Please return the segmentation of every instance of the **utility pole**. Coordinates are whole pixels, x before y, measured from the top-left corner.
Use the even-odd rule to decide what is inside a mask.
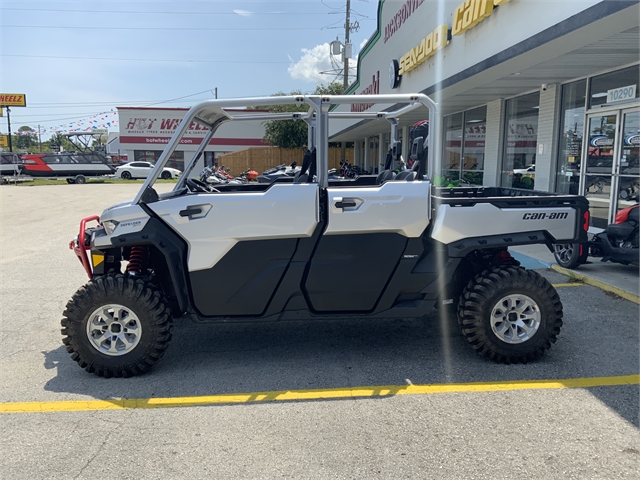
[[[41,137],[41,133],[40,131],[41,129],[39,124],[38,126],[38,133],[39,149],[39,153],[42,153]]]
[[[345,47],[343,51],[344,72],[343,75],[343,88],[344,86],[343,94],[349,86],[349,81],[348,77],[349,73],[349,58],[347,58],[347,45],[349,45],[349,37],[351,25],[350,24],[350,0],[346,0],[346,10],[345,33]]]
[[[349,59],[350,55],[347,55],[347,45],[349,45],[349,36],[351,27],[350,20],[350,0],[346,0],[346,9],[345,32],[345,44],[343,48],[343,94],[345,93],[349,85]],[[346,162],[346,142],[342,141],[341,144],[341,162]]]
[[[6,109],[7,113],[8,133],[8,142],[9,152],[13,152],[12,147],[12,136],[11,132],[10,115],[10,109],[7,105]]]

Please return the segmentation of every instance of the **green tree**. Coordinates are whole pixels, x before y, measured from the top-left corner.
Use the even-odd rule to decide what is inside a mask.
[[[314,94],[327,95],[341,95],[344,90],[342,82],[332,82],[326,86],[322,84],[317,85]]]
[[[264,123],[265,129],[264,140],[273,146],[277,146],[283,148],[301,148],[307,146],[307,125],[304,121],[296,120],[280,120],[278,121],[268,121]],[[326,86],[322,84],[317,85],[314,92],[315,95],[335,95],[343,93],[343,86],[338,82],[334,82]],[[309,109],[307,105],[277,105],[269,107],[269,112],[305,112]],[[290,93],[279,92],[271,96],[301,95],[302,91],[293,91]]]
[[[22,126],[18,129],[19,135],[12,135],[12,143],[14,148],[20,150],[25,151],[33,151],[37,149],[38,145],[38,138],[37,134],[29,133],[36,130],[29,126]]]
[[[72,152],[77,150],[77,146],[74,145],[68,138],[68,137],[63,135],[59,133],[55,133],[49,138],[48,144],[54,145],[58,145],[61,147],[60,151],[70,151]]]

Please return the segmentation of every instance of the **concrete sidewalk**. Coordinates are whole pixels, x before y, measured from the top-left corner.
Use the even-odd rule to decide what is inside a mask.
[[[639,267],[608,262],[602,262],[595,258],[590,258],[587,263],[574,270],[568,270],[558,266],[553,255],[546,246],[537,244],[533,245],[510,247],[509,249],[512,254],[527,269],[550,268],[566,275],[578,278],[584,282],[617,294],[636,303],[640,303],[640,282]]]

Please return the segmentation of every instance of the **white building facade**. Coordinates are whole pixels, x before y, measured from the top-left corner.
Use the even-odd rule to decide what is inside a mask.
[[[562,193],[586,194],[591,204],[592,225],[602,227],[612,220],[618,210],[637,201],[639,188],[640,114],[639,64],[640,50],[640,10],[638,1],[588,0],[403,0],[380,0],[377,29],[359,54],[357,78],[346,93],[425,93],[439,103],[443,138],[442,176],[451,183],[461,179],[477,185],[515,187]],[[342,123],[331,131],[333,141],[355,141],[357,163],[371,169],[378,168],[389,147],[389,124],[364,122]],[[410,125],[421,118],[415,115],[401,122],[404,157],[408,157]],[[357,105],[354,109],[367,110],[369,105]]]
[[[112,154],[127,155],[127,161],[146,161],[155,163],[177,128],[188,109],[178,108],[118,107],[120,133],[117,152],[110,149]],[[205,166],[217,165],[217,159],[219,155],[251,147],[268,146],[263,140],[265,127],[259,122],[233,122],[222,125],[207,147],[195,170],[199,171]],[[184,170],[184,165],[191,161],[207,130],[194,122],[169,161],[168,167]]]

